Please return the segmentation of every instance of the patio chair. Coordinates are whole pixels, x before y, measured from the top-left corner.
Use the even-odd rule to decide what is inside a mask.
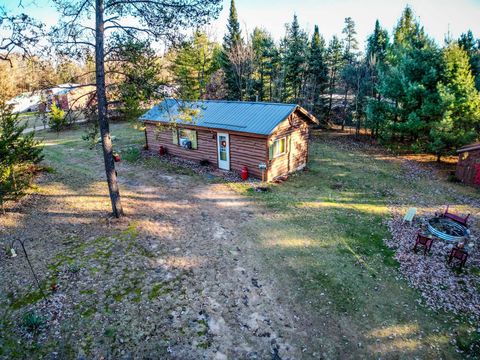
[[[459,268],[462,268],[465,264],[467,260],[468,256],[468,254],[464,249],[456,247],[455,247],[453,248],[452,248],[448,261],[449,265],[451,263],[453,259],[457,259],[460,260],[459,264]]]
[[[446,209],[443,215],[443,217],[444,217],[448,218],[465,226],[467,226],[467,222],[469,217],[470,217],[470,215],[469,213],[466,217],[462,217],[453,213],[449,212],[449,205],[447,205]]]
[[[408,209],[403,219],[403,223],[407,221],[408,222],[411,224],[416,213],[417,209],[418,208],[412,207]]]
[[[413,251],[416,252],[418,246],[420,245],[424,247],[424,256],[428,255],[427,254],[430,250],[432,246],[433,242],[433,237],[423,235],[419,232],[418,231],[414,246]]]

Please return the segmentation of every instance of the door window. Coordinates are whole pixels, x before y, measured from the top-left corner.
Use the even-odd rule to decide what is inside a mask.
[[[227,161],[227,141],[226,136],[219,136],[219,148],[220,160],[223,161]]]

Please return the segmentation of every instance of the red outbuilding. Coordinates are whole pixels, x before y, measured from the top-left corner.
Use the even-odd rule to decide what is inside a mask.
[[[480,187],[480,143],[476,143],[463,147],[457,151],[459,155],[456,171],[456,177],[463,183]]]

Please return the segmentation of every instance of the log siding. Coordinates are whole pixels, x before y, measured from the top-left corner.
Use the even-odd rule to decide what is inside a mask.
[[[459,155],[459,158],[456,169],[456,177],[462,182],[466,184],[475,186],[480,187],[480,149],[473,149],[473,150],[461,152]]]
[[[147,140],[151,151],[158,153],[160,146],[163,146],[169,154],[189,159],[196,161],[207,160],[214,166],[218,166],[216,136],[210,132],[198,129],[192,129],[197,131],[197,149],[186,149],[180,146],[173,144],[172,129],[161,129],[154,124],[146,123]]]
[[[218,167],[217,132],[225,133],[229,134],[230,146],[230,169],[237,172],[241,172],[243,166],[247,166],[250,175],[257,178],[261,178],[261,172],[257,166],[261,163],[267,163],[268,156],[265,152],[266,140],[267,136],[248,136],[251,134],[241,134],[236,132],[212,130],[207,130],[203,128],[193,127],[184,127],[197,131],[197,149],[185,149],[177,145],[173,144],[171,129],[160,129],[156,124],[145,122],[146,140],[151,151],[158,153],[160,146],[163,146],[169,154],[181,157],[195,161],[208,160],[213,166]]]
[[[267,152],[268,150],[268,146],[278,139],[285,137],[290,139],[287,143],[287,152],[268,161],[268,173],[267,178],[269,182],[280,176],[286,175],[306,167],[308,156],[309,128],[303,117],[303,115],[298,113],[294,113],[277,126],[268,140]]]

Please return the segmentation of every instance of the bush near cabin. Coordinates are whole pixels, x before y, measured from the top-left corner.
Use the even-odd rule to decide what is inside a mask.
[[[65,128],[68,124],[68,123],[67,119],[65,115],[65,111],[63,110],[54,103],[53,103],[51,107],[51,110],[49,116],[49,126],[50,128],[58,133]]]

